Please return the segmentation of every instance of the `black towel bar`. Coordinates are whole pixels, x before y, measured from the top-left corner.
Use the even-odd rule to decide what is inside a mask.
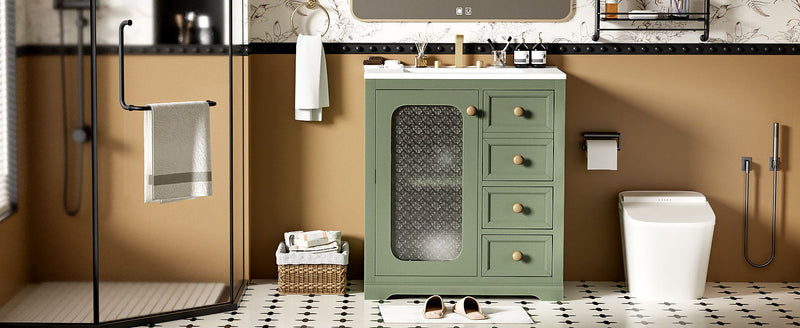
[[[120,23],[119,32],[119,92],[120,104],[123,109],[130,111],[143,111],[152,110],[151,106],[143,106],[129,105],[125,103],[124,90],[124,30],[125,26],[130,26],[134,23],[130,19],[128,20],[124,20]],[[207,100],[208,106],[216,106],[217,103],[215,101]]]

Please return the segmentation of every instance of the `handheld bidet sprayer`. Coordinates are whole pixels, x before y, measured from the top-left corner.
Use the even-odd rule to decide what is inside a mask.
[[[780,160],[778,156],[779,134],[779,127],[780,129],[779,123],[773,123],[773,155],[770,159],[770,171],[778,171],[780,164]]]
[[[773,172],[773,184],[772,207],[772,228],[771,251],[770,258],[765,262],[760,264],[752,262],[749,258],[748,253],[748,234],[749,212],[749,177],[751,169],[751,163],[749,158],[744,161],[744,169],[746,173],[745,202],[744,250],[744,257],[747,263],[754,267],[761,268],[765,267],[772,263],[775,257],[776,216],[777,182],[777,173],[780,169],[780,160],[778,155],[779,139],[779,123],[773,123],[773,151],[769,161],[769,170]]]

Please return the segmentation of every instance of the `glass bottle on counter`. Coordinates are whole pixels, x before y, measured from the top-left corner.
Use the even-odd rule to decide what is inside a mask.
[[[531,54],[530,58],[531,66],[535,68],[546,68],[546,58],[547,52],[546,48],[543,43],[540,31],[538,43],[531,48]]]
[[[530,64],[530,54],[531,56],[530,50],[526,44],[523,36],[520,43],[516,47],[513,53],[514,61],[514,66],[518,68],[527,68]]]

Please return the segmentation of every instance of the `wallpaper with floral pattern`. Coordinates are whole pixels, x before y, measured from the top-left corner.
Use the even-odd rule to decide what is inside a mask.
[[[594,10],[597,0],[574,0],[575,12],[571,18],[563,22],[547,22],[525,23],[501,22],[461,23],[389,22],[371,23],[359,21],[351,15],[349,0],[319,0],[330,14],[330,30],[323,37],[324,42],[413,42],[419,40],[448,43],[454,42],[454,34],[463,34],[466,42],[484,42],[488,37],[499,41],[509,36],[526,36],[528,42],[534,41],[540,31],[545,42],[572,43],[590,43],[594,27]],[[711,22],[709,42],[722,43],[800,43],[800,0],[711,0],[710,6]],[[293,42],[297,39],[291,29],[290,19],[293,9],[304,2],[296,0],[250,0],[249,6],[250,42]],[[700,43],[700,31],[602,31],[599,42],[640,43]],[[308,33],[319,33],[325,29],[327,20],[321,11],[303,8],[295,19],[299,29]],[[664,12],[669,4],[669,0],[620,0],[619,10],[649,9]],[[603,23],[605,27],[632,27],[702,27],[702,23],[684,22],[644,21],[625,26],[620,23]],[[691,4],[692,13],[702,11],[703,2],[696,0]]]

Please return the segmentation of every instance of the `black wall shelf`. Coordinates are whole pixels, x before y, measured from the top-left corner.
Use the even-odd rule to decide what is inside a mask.
[[[623,12],[607,13],[601,10],[601,0],[596,0],[595,23],[594,33],[592,36],[592,41],[598,41],[600,36],[600,31],[702,31],[700,41],[706,42],[709,37],[709,26],[710,28],[709,16],[710,0],[704,0],[703,3],[704,12],[697,12],[681,13],[687,17],[680,17],[670,16],[670,13],[639,13]],[[602,27],[601,22],[643,22],[646,21],[673,22],[692,22],[703,23],[701,28],[698,23],[696,27],[653,27],[637,28],[615,27]],[[629,18],[631,14],[642,15],[657,15],[656,18],[649,19],[639,18]],[[607,18],[607,15],[616,15],[617,18]],[[669,2],[672,0],[665,0]]]

